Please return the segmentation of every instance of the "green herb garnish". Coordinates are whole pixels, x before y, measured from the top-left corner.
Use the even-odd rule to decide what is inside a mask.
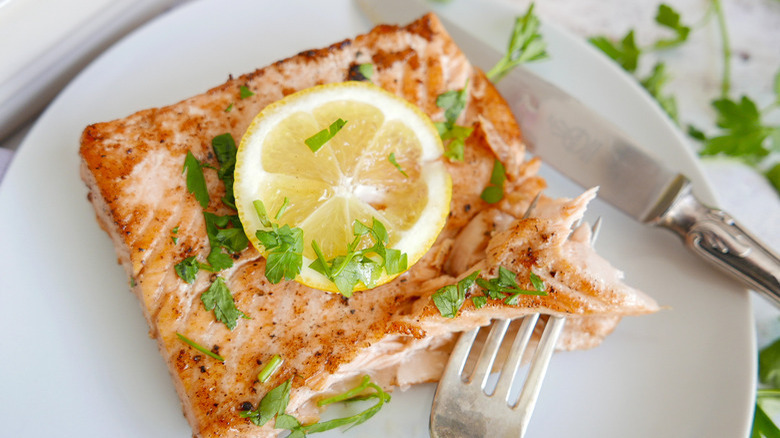
[[[499,81],[514,68],[520,64],[542,59],[547,58],[546,45],[539,31],[539,21],[533,12],[534,3],[531,3],[525,15],[516,18],[512,31],[508,46],[507,52],[501,60],[486,74],[489,80],[495,83]]]
[[[248,240],[237,215],[227,215],[221,216],[208,212],[203,212],[206,225],[206,229],[211,249],[207,259],[211,266],[210,270],[216,272],[233,266],[233,261],[229,254],[224,253],[222,249],[226,250],[230,253],[236,253],[244,250],[248,245]]]
[[[211,357],[223,363],[225,360],[223,357],[215,353],[196,343],[190,339],[181,334],[177,332],[176,334],[179,339],[188,345],[192,347],[198,351]]]
[[[435,305],[443,317],[448,318],[452,318],[456,317],[458,312],[464,303],[466,298],[466,294],[475,283],[480,271],[476,271],[468,276],[460,280],[454,285],[449,285],[439,289],[432,295],[432,299]]]
[[[474,272],[454,285],[449,285],[439,289],[432,296],[432,300],[442,316],[446,318],[455,318],[466,299],[466,294],[475,283],[483,290],[484,295],[471,296],[472,302],[477,309],[481,308],[486,305],[488,299],[502,300],[508,305],[517,305],[522,295],[528,295],[547,296],[546,287],[542,279],[532,272],[529,275],[534,290],[524,289],[519,287],[516,280],[517,274],[499,265],[498,276],[488,280],[478,277],[479,271]]]
[[[336,120],[327,128],[322,130],[308,138],[304,142],[313,152],[317,152],[322,147],[338,133],[344,126],[347,122],[340,118]]]
[[[174,266],[174,270],[181,279],[190,284],[194,282],[199,271],[201,269],[212,271],[212,266],[197,261],[196,256],[190,256],[181,261]]]
[[[225,189],[225,195],[222,199],[223,203],[229,207],[235,210],[235,200],[233,190],[237,148],[234,139],[230,133],[226,133],[221,135],[217,136],[212,139],[212,147],[220,166],[217,171],[219,179],[224,183]]]
[[[284,362],[278,354],[273,356],[260,372],[257,378],[261,383],[265,383],[281,366]]]
[[[506,179],[505,169],[502,163],[497,159],[495,159],[489,184],[483,191],[480,197],[489,204],[495,204],[502,200],[504,195],[504,183]]]
[[[200,204],[202,208],[208,207],[210,199],[202,169],[201,164],[189,150],[185,159],[182,173],[187,171],[186,182],[188,192],[194,195],[196,199]]]
[[[231,331],[235,328],[239,317],[249,319],[245,314],[237,309],[231,292],[222,277],[217,277],[206,292],[201,295],[201,299],[207,311],[214,311],[215,316],[218,321],[223,322]]]
[[[260,402],[256,410],[241,411],[240,417],[249,419],[252,423],[258,426],[262,426],[278,415],[283,415],[289,402],[289,399],[292,381],[289,379],[284,382],[267,393]]]
[[[334,283],[341,294],[350,298],[355,287],[360,281],[367,287],[372,287],[381,274],[383,268],[388,275],[395,275],[407,269],[407,255],[396,249],[387,248],[389,237],[385,226],[377,219],[373,217],[372,226],[368,226],[356,220],[353,225],[354,240],[349,244],[345,255],[339,256],[327,261],[316,241],[312,241],[312,246],[318,258],[312,262],[309,267],[322,274]],[[363,240],[364,236],[373,241],[373,245],[364,249],[358,250],[358,246]]]
[[[464,155],[465,140],[472,134],[474,128],[456,125],[456,121],[465,107],[467,99],[468,81],[463,89],[457,90],[451,90],[441,94],[437,98],[436,103],[438,107],[444,109],[445,122],[435,122],[434,124],[442,140],[446,144],[445,157],[455,161],[463,161]]]
[[[176,235],[178,234],[179,226],[175,226],[171,231],[171,239],[174,244],[177,244],[178,242],[178,238]]]
[[[303,238],[303,232],[299,227],[292,228],[286,224],[280,228],[278,224],[271,222],[264,205],[259,199],[253,202],[256,212],[262,224],[271,230],[256,230],[256,237],[264,247],[266,251],[266,261],[265,274],[267,279],[274,284],[279,283],[281,279],[292,280],[300,273],[302,266]],[[282,207],[280,208],[277,217],[281,216]]]
[[[373,75],[374,71],[374,65],[371,63],[363,63],[358,66],[358,72],[365,78],[370,81]]]
[[[389,161],[403,176],[408,178],[408,175],[399,164],[396,159],[394,152],[393,152],[389,154],[388,159]]]
[[[234,103],[231,102],[225,109],[224,111],[227,112],[231,112],[234,106]]]
[[[256,94],[250,90],[247,86],[243,85],[239,87],[240,95],[240,99],[244,99],[252,96]]]
[[[261,426],[267,423],[271,419],[275,418],[275,429],[291,430],[287,438],[304,438],[310,433],[323,432],[344,426],[353,427],[363,423],[375,415],[391,398],[381,387],[371,382],[369,376],[364,376],[359,385],[343,394],[319,401],[318,406],[324,406],[337,402],[349,402],[376,399],[376,404],[357,414],[350,416],[307,425],[303,425],[294,417],[285,412],[289,399],[291,387],[291,380],[286,381],[267,393],[260,402],[256,410],[241,411],[241,418],[246,418],[256,425]],[[364,393],[369,389],[374,389],[372,393]]]

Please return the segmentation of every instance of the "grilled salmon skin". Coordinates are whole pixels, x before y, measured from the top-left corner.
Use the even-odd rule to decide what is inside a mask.
[[[345,389],[366,373],[385,388],[435,380],[441,375],[455,332],[489,323],[492,317],[514,317],[533,312],[570,315],[559,348],[587,348],[598,344],[624,316],[657,311],[656,301],[622,283],[621,274],[590,249],[587,229],[573,227],[595,193],[591,190],[574,199],[551,199],[543,196],[528,218],[522,218],[532,199],[546,187],[537,173],[539,160],[526,160],[520,131],[506,103],[481,71],[471,66],[434,15],[429,14],[406,26],[378,26],[369,33],[317,50],[310,50],[236,78],[201,94],[170,106],[144,110],[119,120],[89,125],[81,137],[82,176],[99,223],[112,238],[150,328],[169,369],[195,437],[276,436],[272,421],[260,428],[239,415],[277,386],[293,377],[288,412],[305,423],[318,420],[317,398]],[[456,123],[475,128],[466,142],[464,162],[446,162],[454,183],[450,216],[437,241],[424,258],[392,282],[349,298],[312,289],[291,281],[271,285],[264,276],[264,259],[252,247],[233,255],[233,266],[216,274],[201,271],[190,285],[178,277],[173,266],[189,256],[205,257],[210,248],[202,206],[188,193],[182,167],[189,151],[200,161],[219,166],[211,148],[211,139],[226,132],[239,140],[256,114],[268,104],[298,90],[325,83],[362,79],[357,66],[366,63],[374,64],[373,82],[419,106],[436,121],[444,120],[443,110],[435,105],[438,95],[469,83],[467,105]],[[549,285],[548,295],[523,297],[514,306],[495,299],[478,309],[467,299],[457,318],[444,318],[432,303],[434,291],[479,269],[484,278],[493,276],[500,265],[515,271],[520,281],[534,271]],[[218,275],[232,292],[237,308],[246,315],[232,331],[205,309],[201,297]],[[488,183],[495,158],[506,166],[506,198],[491,206],[479,197]],[[206,211],[222,215],[234,213],[220,201],[226,189],[214,172],[204,172],[211,199]],[[257,381],[258,372],[276,354],[285,360],[280,370],[264,383]],[[223,356],[223,363],[181,342],[178,333]],[[240,99],[242,86],[255,93]]]

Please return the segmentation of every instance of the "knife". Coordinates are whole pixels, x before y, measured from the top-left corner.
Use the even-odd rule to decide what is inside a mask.
[[[533,153],[567,177],[586,188],[599,186],[599,197],[634,219],[651,226],[664,228],[675,232],[693,252],[760,293],[776,306],[780,308],[780,257],[752,236],[726,212],[703,205],[692,193],[690,181],[683,175],[666,167],[639,147],[633,140],[612,124],[559,88],[520,66],[504,77],[496,86],[512,109],[522,130],[525,141]],[[364,13],[375,23],[405,24],[431,11],[425,4],[416,0],[356,0]],[[473,64],[486,71],[502,58],[503,54],[443,17],[439,17],[452,38]]]

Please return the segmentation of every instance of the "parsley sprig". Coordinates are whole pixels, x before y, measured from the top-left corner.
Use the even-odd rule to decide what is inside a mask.
[[[482,289],[483,295],[475,295],[471,297],[473,305],[477,308],[481,308],[486,304],[488,299],[501,300],[508,305],[517,305],[521,296],[527,295],[544,296],[548,295],[545,284],[538,275],[530,272],[529,279],[534,289],[525,289],[520,287],[517,282],[517,274],[500,265],[496,278],[486,279],[479,277],[480,271],[476,271],[459,281],[454,285],[449,285],[439,289],[432,296],[432,300],[442,316],[446,318],[455,318],[465,302],[467,294],[475,283]]]
[[[495,83],[499,81],[514,68],[520,64],[543,59],[548,57],[546,50],[546,44],[539,32],[539,20],[533,12],[534,3],[531,3],[524,16],[518,16],[515,21],[510,38],[507,51],[503,58],[493,67],[486,74],[489,80]]]
[[[388,248],[389,236],[385,226],[377,218],[372,218],[372,225],[368,226],[357,220],[353,223],[353,230],[354,240],[347,246],[346,254],[327,260],[315,240],[311,242],[317,258],[308,266],[326,277],[334,283],[341,294],[350,298],[355,288],[360,281],[367,287],[372,287],[381,274],[383,269],[389,275],[394,275],[407,270],[408,259],[406,254],[397,249]],[[363,249],[357,249],[365,237],[374,244]]]
[[[353,427],[363,423],[373,417],[391,398],[383,389],[371,381],[369,376],[364,376],[358,386],[344,393],[319,401],[318,406],[324,406],[338,402],[349,402],[375,399],[376,403],[363,411],[351,416],[306,425],[302,425],[295,417],[285,413],[289,400],[293,380],[289,379],[267,393],[260,402],[257,409],[242,411],[239,416],[249,419],[256,426],[262,426],[275,417],[275,429],[291,430],[287,438],[302,438],[311,433],[323,432],[344,426]],[[366,390],[374,391],[366,393]]]
[[[716,132],[709,134],[694,126],[687,126],[688,134],[703,145],[698,153],[702,156],[722,155],[738,159],[762,173],[780,194],[780,163],[767,163],[773,156],[772,152],[780,152],[780,125],[767,124],[768,115],[780,107],[780,70],[774,78],[775,100],[763,109],[758,108],[755,102],[746,95],[735,98],[730,95],[731,85],[731,44],[721,0],[711,0],[710,7],[701,23],[702,25],[714,14],[722,40],[721,53],[723,66],[721,80],[720,95],[710,103],[716,115]],[[629,72],[636,74],[640,57],[645,54],[677,47],[686,42],[696,27],[684,24],[679,13],[667,4],[660,4],[654,21],[660,25],[670,30],[673,36],[658,40],[646,47],[637,46],[632,29],[617,43],[603,36],[591,37],[590,41]],[[662,90],[671,78],[662,62],[656,63],[648,76],[639,79],[640,83],[658,102],[661,107],[675,122],[679,123],[676,99]]]

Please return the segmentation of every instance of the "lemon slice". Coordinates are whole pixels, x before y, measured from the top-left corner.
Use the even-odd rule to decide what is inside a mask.
[[[355,241],[355,220],[371,228],[377,219],[387,231],[387,247],[406,254],[408,267],[418,261],[432,245],[445,223],[449,212],[451,193],[451,179],[441,159],[443,148],[438,132],[427,115],[414,105],[376,86],[361,82],[344,82],[317,86],[292,94],[268,106],[256,116],[241,141],[237,154],[234,188],[237,210],[245,231],[252,244],[266,256],[265,248],[255,235],[258,230],[269,230],[259,218],[253,203],[260,199],[276,226],[288,225],[303,231],[302,270],[295,280],[308,286],[332,292],[339,291],[332,280],[309,266],[319,257],[311,244],[315,241],[326,261],[347,254],[349,245]],[[314,153],[305,141],[324,129],[328,130],[339,118],[347,122]],[[390,275],[384,270],[370,286],[382,285],[399,274]],[[363,237],[358,248],[370,247],[371,241]],[[354,290],[366,289],[366,285],[359,281]]]

